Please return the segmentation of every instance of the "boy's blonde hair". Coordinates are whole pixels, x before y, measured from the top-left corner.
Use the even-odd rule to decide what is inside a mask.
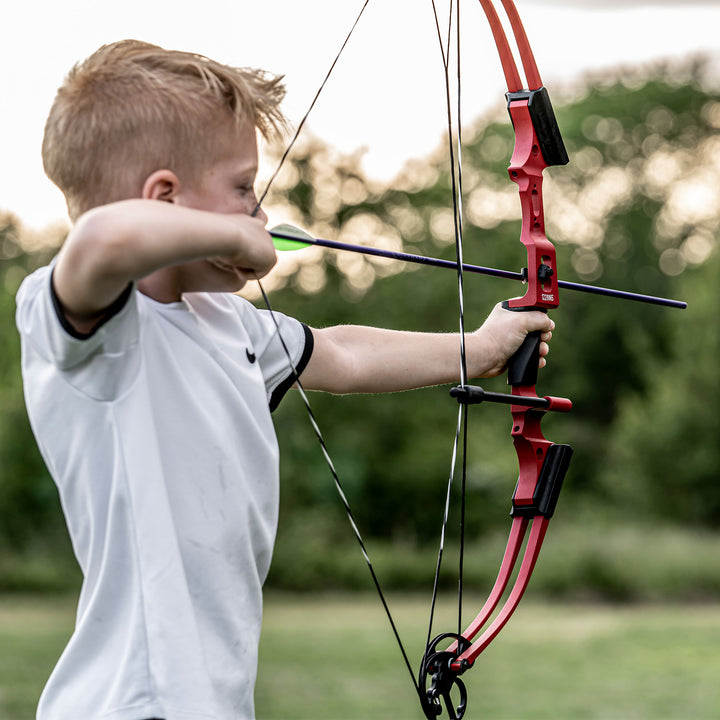
[[[269,75],[259,70],[229,67],[197,54],[168,50],[140,41],[126,40],[102,47],[87,59],[73,67],[58,92],[46,123],[42,151],[44,167],[48,177],[64,192],[71,218],[75,219],[90,208],[113,201],[140,196],[145,179],[157,169],[169,169],[182,177],[188,177],[218,159],[217,134],[234,121],[238,126],[251,121],[266,139],[283,129],[285,121],[279,107],[285,93],[281,77]]]

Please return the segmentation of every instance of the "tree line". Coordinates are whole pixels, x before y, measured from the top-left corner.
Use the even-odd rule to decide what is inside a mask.
[[[547,233],[556,245],[561,278],[687,300],[689,309],[681,311],[567,292],[553,315],[557,325],[548,367],[540,372],[537,392],[571,397],[573,413],[544,420],[545,435],[576,449],[560,503],[563,513],[598,511],[604,516],[629,517],[709,529],[720,524],[718,393],[720,259],[717,250],[720,204],[715,196],[720,185],[720,97],[702,82],[706,68],[698,59],[680,68],[659,66],[640,74],[589,79],[582,95],[554,103],[571,162],[546,173],[545,197]],[[444,387],[387,396],[310,397],[362,532],[372,538],[418,548],[437,540],[458,408]],[[365,179],[356,156],[342,157],[314,137],[301,143],[268,201],[268,214],[301,225],[320,236],[454,259],[448,165],[444,150],[409,164],[388,188]],[[282,259],[271,295],[273,307],[315,326],[355,323],[424,331],[457,330],[457,283],[454,273],[331,251],[302,250]],[[8,214],[0,222],[0,557],[69,554],[56,492],[36,449],[24,410],[19,365],[19,343],[14,326],[14,295],[22,277],[54,254],[52,237],[42,251],[29,248],[20,223]],[[465,262],[517,270],[523,262],[516,186],[506,177],[514,137],[507,116],[496,113],[481,119],[467,132],[462,154]],[[348,540],[346,521],[301,402],[291,394],[274,415],[281,445],[282,505],[278,547],[300,541],[327,547]],[[470,410],[466,532],[476,539],[505,525],[517,469],[507,408],[478,406]],[[511,281],[465,277],[466,328],[478,327],[495,302],[524,292]],[[502,389],[502,380],[485,383],[487,389]]]

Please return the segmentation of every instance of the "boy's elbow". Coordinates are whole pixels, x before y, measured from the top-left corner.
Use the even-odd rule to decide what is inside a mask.
[[[309,390],[317,390],[339,395],[363,391],[358,389],[358,376],[356,364],[351,353],[334,335],[332,327],[320,330],[312,329],[314,341],[313,353],[305,369],[300,378],[303,387]]]
[[[131,251],[124,239],[122,221],[116,222],[104,208],[100,207],[89,211],[81,216],[69,234],[59,254],[53,277],[55,291],[62,304],[70,312],[79,316],[91,314],[107,307],[132,279],[128,277],[128,261]]]

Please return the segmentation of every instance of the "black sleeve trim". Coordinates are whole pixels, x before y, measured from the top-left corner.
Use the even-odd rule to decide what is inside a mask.
[[[307,365],[314,349],[314,339],[311,330],[306,324],[302,323],[302,327],[305,335],[305,344],[303,352],[294,369],[288,376],[273,392],[271,397],[269,406],[272,413],[275,410],[284,396],[297,380]]]
[[[115,316],[120,313],[125,306],[131,295],[134,284],[130,283],[116,300],[110,305],[99,315],[97,323],[89,333],[82,333],[75,329],[66,316],[56,292],[53,280],[54,267],[50,277],[50,285],[52,302],[58,320],[65,331],[71,336],[80,340],[85,340],[91,337],[106,323]]]

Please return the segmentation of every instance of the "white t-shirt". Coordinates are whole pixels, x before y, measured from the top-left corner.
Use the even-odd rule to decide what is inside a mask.
[[[84,577],[74,632],[43,693],[37,714],[38,720],[143,720],[243,720],[254,717],[253,697],[262,609],[261,589],[269,567],[276,528],[278,505],[278,447],[269,411],[295,379],[271,316],[235,295],[196,293],[185,295],[180,303],[160,304],[131,288],[108,320],[88,338],[75,337],[57,313],[51,287],[51,268],[45,267],[26,279],[18,292],[17,324],[22,338],[22,364],[29,417],[41,451],[58,488],[75,553]],[[275,312],[294,366],[301,373],[313,349],[311,332],[299,322]]]

